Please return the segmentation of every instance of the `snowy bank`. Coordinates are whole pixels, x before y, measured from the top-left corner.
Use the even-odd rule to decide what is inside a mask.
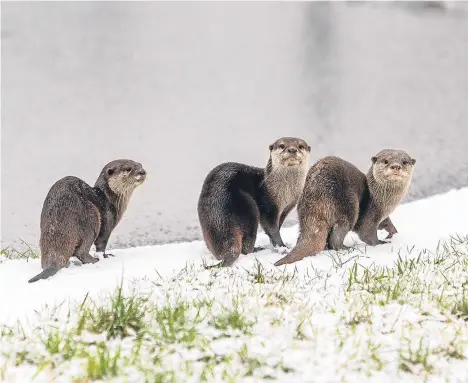
[[[114,256],[92,265],[70,266],[49,279],[30,284],[26,281],[40,271],[40,260],[5,260],[0,264],[1,298],[0,324],[8,325],[2,332],[0,351],[0,380],[20,382],[29,381],[34,374],[36,381],[104,380],[117,381],[230,381],[330,382],[374,379],[378,381],[420,381],[423,376],[430,381],[468,381],[468,331],[464,316],[465,304],[468,315],[468,295],[465,303],[464,290],[468,288],[468,187],[400,206],[391,217],[399,232],[388,245],[367,248],[353,233],[347,236],[344,244],[355,247],[351,252],[326,251],[291,265],[275,268],[273,264],[286,249],[269,249],[252,255],[242,256],[231,269],[206,269],[203,265],[216,263],[201,241],[117,250],[110,251]],[[295,244],[298,230],[296,226],[282,230],[282,238],[291,247]],[[131,307],[116,328],[116,301],[122,307]],[[129,301],[122,300],[117,289],[123,277],[123,292]],[[268,241],[263,233],[257,237],[257,244],[266,245]],[[128,319],[133,315],[138,326]],[[18,319],[22,324],[11,327]]]

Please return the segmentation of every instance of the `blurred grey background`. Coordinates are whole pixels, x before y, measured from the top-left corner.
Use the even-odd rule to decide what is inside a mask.
[[[195,205],[205,176],[217,163],[236,161],[264,167],[268,158],[268,145],[277,138],[290,135],[304,138],[312,146],[312,161],[329,154],[338,155],[366,170],[371,156],[384,147],[404,148],[418,160],[407,202],[468,184],[468,13],[462,3],[448,10],[421,3],[350,3],[146,2],[2,2],[1,36],[2,42],[1,232],[2,246],[18,244],[19,238],[37,247],[41,206],[50,186],[61,177],[74,174],[92,185],[105,163],[117,158],[130,158],[143,163],[150,176],[135,192],[127,212],[111,238],[110,247],[122,247],[201,238]],[[294,222],[294,213],[287,222]]]

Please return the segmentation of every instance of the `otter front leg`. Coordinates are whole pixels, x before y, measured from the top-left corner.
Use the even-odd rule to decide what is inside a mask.
[[[99,235],[97,239],[95,241],[96,251],[97,253],[102,252],[104,258],[108,258],[108,256],[110,256],[114,257],[114,255],[110,253],[106,253],[105,251],[110,235]]]
[[[388,239],[392,238],[394,234],[398,233],[397,229],[396,228],[393,224],[390,218],[391,217],[388,217],[385,219],[379,224],[378,229],[381,230],[385,229],[388,233],[388,236],[385,238]]]
[[[282,229],[281,228],[285,220],[288,215],[296,205],[294,204],[292,204],[290,205],[284,209],[284,210],[281,214],[279,220],[278,229]]]
[[[378,239],[377,233],[377,229],[376,227],[370,228],[372,227],[368,227],[366,228],[362,228],[358,233],[359,238],[368,245],[373,246],[379,245],[382,244],[386,244],[389,242]]]
[[[260,223],[265,232],[269,238],[272,245],[276,247],[285,247],[285,245],[282,240],[280,233],[279,228],[276,222],[279,220],[275,219],[275,222],[271,222],[271,220],[267,218],[263,218]]]
[[[350,230],[350,226],[347,222],[343,221],[344,222],[339,222],[333,225],[328,236],[327,241],[326,249],[331,250],[349,250],[350,248],[343,243],[346,236]]]
[[[271,244],[276,247],[285,247],[285,245],[283,242],[278,229],[273,229],[270,231],[265,233],[269,236]]]

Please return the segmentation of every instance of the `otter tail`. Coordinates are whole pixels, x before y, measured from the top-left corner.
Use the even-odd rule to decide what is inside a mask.
[[[326,245],[329,232],[328,224],[323,223],[312,225],[302,232],[305,233],[299,237],[298,242],[289,254],[277,261],[274,265],[277,266],[293,263],[301,260],[306,257],[314,255],[324,250]]]
[[[55,268],[51,267],[53,268],[49,268],[43,271],[39,274],[29,280],[28,283],[36,282],[37,281],[41,279],[46,279],[54,275],[58,272],[59,268]]]

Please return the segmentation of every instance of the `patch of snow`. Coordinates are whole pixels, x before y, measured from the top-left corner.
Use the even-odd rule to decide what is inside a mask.
[[[48,279],[29,284],[27,280],[40,272],[40,260],[6,260],[0,264],[0,324],[11,324],[18,320],[30,324],[38,323],[39,317],[34,313],[53,308],[65,301],[80,303],[88,293],[90,297],[99,297],[114,291],[123,278],[126,286],[137,283],[140,291],[152,291],[155,282],[161,286],[159,301],[167,300],[167,293],[188,298],[204,294],[224,304],[231,291],[243,292],[243,309],[257,320],[249,344],[249,351],[265,358],[267,365],[273,365],[281,359],[285,365],[298,367],[295,375],[281,374],[277,377],[280,382],[331,382],[345,378],[350,381],[367,379],[366,366],[372,362],[369,342],[377,342],[382,360],[393,367],[373,372],[372,379],[383,382],[400,381],[416,381],[421,378],[418,374],[397,377],[398,363],[396,349],[405,335],[409,340],[409,348],[418,346],[411,343],[412,339],[425,339],[431,349],[448,342],[457,330],[468,341],[468,330],[460,324],[449,329],[433,306],[422,301],[420,310],[410,305],[393,302],[383,306],[371,305],[368,314],[358,298],[351,304],[343,299],[343,285],[353,265],[394,267],[400,253],[409,258],[425,249],[425,253],[429,258],[441,241],[455,234],[468,235],[468,187],[399,206],[391,217],[398,231],[389,244],[372,247],[365,246],[353,233],[348,234],[344,243],[349,246],[355,245],[355,250],[345,255],[327,251],[293,264],[277,268],[272,264],[282,257],[285,249],[272,249],[264,232],[257,236],[257,245],[265,245],[267,249],[251,255],[242,255],[232,268],[219,271],[218,277],[202,267],[204,263],[217,263],[201,241],[124,249],[108,250],[116,256],[101,260],[95,264],[79,266],[72,265]],[[318,283],[314,285],[297,283],[284,284],[278,292],[291,298],[285,306],[271,307],[257,304],[266,294],[257,284],[251,283],[245,270],[253,270],[258,259],[266,272],[282,270],[299,278],[316,275]],[[451,381],[468,381],[468,363],[462,359],[448,362],[442,358],[431,360],[434,368],[451,375],[441,375]],[[227,338],[212,343],[213,351],[220,355],[242,343],[239,339]],[[299,314],[305,317],[304,336],[313,340],[314,353],[312,358],[311,344],[302,345],[293,339],[300,321]],[[343,322],[351,321],[355,315],[369,315],[372,325],[357,326],[352,336]],[[295,244],[299,226],[282,229],[281,234],[290,249]],[[12,381],[27,381],[36,369],[23,364],[16,372]],[[420,279],[431,281],[443,277],[433,270],[428,270]],[[339,356],[337,352],[337,330],[345,338]],[[431,319],[420,326],[423,309],[428,311]],[[280,320],[280,327],[263,325],[276,317]],[[173,355],[170,363],[179,364],[181,356]],[[397,321],[411,327],[398,326],[399,334],[394,328]],[[329,373],[341,368],[335,377]],[[383,231],[378,236],[384,239],[387,233]],[[206,327],[206,335],[215,330]],[[187,277],[179,277],[187,269]],[[304,311],[304,307],[312,307],[310,311]],[[436,381],[442,376],[429,378]]]

